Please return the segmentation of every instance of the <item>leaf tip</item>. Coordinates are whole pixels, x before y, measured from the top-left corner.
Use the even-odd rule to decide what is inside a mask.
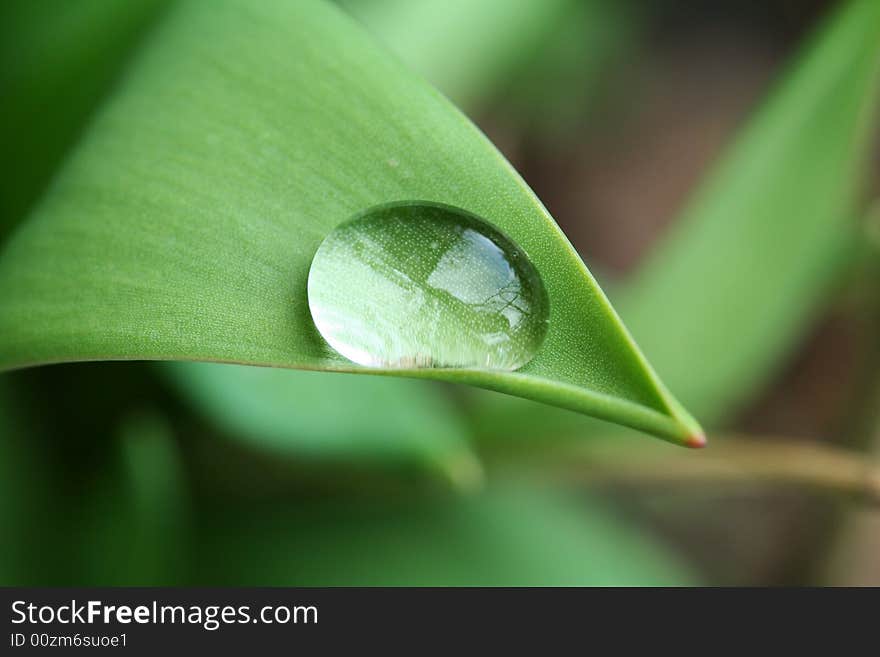
[[[705,434],[700,432],[690,434],[686,437],[683,444],[687,447],[697,449],[705,447],[707,443],[707,440]]]

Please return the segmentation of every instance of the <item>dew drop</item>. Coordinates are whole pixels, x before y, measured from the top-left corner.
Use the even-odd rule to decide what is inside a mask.
[[[334,229],[319,246],[311,265],[308,282],[308,301],[313,320],[322,337],[339,353],[359,365],[394,368],[479,368],[515,370],[532,359],[545,337],[550,304],[542,280],[524,252],[503,234],[475,215],[454,207],[424,202],[400,202],[370,208]]]

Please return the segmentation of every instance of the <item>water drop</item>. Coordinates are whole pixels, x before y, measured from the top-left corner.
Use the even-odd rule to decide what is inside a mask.
[[[535,355],[546,334],[549,304],[543,282],[524,252],[503,234],[475,215],[454,207],[424,202],[401,202],[370,208],[334,229],[321,244],[312,262],[308,282],[308,302],[317,330],[334,349],[353,362],[366,366],[400,368],[482,368],[512,370],[523,366]]]

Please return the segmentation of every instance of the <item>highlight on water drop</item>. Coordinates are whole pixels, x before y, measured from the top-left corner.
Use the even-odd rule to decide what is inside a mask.
[[[340,354],[359,365],[388,368],[478,368],[512,370],[522,367],[536,354],[548,330],[549,300],[541,278],[524,252],[501,232],[482,219],[461,209],[436,203],[408,201],[372,207],[335,228],[321,243],[312,262],[308,280],[308,304],[319,334]]]

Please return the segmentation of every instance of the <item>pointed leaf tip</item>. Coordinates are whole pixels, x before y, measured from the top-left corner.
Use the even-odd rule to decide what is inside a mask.
[[[319,246],[332,231],[366,208],[409,200],[453,206],[481,218],[522,249],[543,281],[551,308],[546,336],[534,358],[516,372],[475,369],[368,370],[372,373],[439,379],[489,388],[623,424],[678,442],[698,430],[663,386],[574,249],[531,190],[479,130],[442,97],[374,43],[357,24],[329,2],[251,2],[180,2],[152,31],[34,211],[0,254],[0,370],[44,363],[92,360],[201,360],[305,369],[366,372],[333,352],[316,331],[306,293],[309,271]]]

